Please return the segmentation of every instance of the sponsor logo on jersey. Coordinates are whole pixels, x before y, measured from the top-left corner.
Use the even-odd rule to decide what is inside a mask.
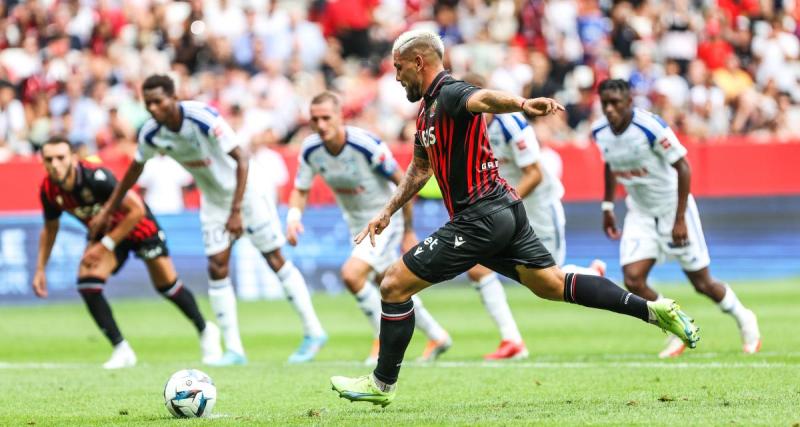
[[[436,109],[438,105],[438,100],[434,100],[434,101],[429,110],[429,117],[432,118],[434,117],[436,113]]]
[[[640,169],[635,169],[623,171],[613,171],[613,176],[621,178],[626,178],[628,179],[636,177],[643,177],[648,175],[648,172],[646,168],[638,168]]]
[[[333,191],[337,193],[337,194],[352,195],[356,195],[361,193],[365,191],[365,189],[362,185],[354,188],[333,188]]]
[[[210,158],[206,158],[204,159],[189,161],[185,161],[181,162],[185,167],[190,168],[198,168],[207,167],[211,164],[211,160]]]

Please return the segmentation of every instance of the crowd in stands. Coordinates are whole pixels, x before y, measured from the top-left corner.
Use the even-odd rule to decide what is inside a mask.
[[[0,3],[0,163],[16,156],[31,156],[50,134],[63,133],[84,153],[109,158],[132,155],[137,129],[147,117],[138,88],[148,74],[170,72],[179,82],[179,97],[208,102],[225,115],[247,143],[255,147],[294,143],[307,134],[307,107],[311,97],[327,87],[343,94],[348,121],[369,129],[391,142],[410,143],[417,106],[407,102],[403,88],[396,81],[389,51],[395,36],[411,27],[437,30],[447,45],[446,67],[458,76],[470,71],[486,76],[491,87],[531,97],[550,95],[566,105],[568,113],[535,122],[538,138],[548,144],[589,144],[589,124],[601,114],[596,88],[602,78],[628,78],[638,106],[657,112],[679,133],[713,142],[719,136],[746,135],[757,141],[789,140],[800,136],[800,40],[800,4],[786,0],[189,0],[6,0]]]

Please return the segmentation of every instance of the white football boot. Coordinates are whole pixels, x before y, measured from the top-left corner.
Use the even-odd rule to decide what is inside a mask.
[[[103,368],[108,369],[117,369],[131,367],[135,366],[137,362],[137,359],[135,354],[128,342],[123,340],[122,342],[115,346],[111,356],[108,361],[103,364]]]
[[[221,359],[223,352],[221,342],[221,333],[219,327],[212,322],[206,321],[206,327],[200,335],[200,343],[202,358],[202,363],[207,364],[217,360]]]
[[[761,347],[761,337],[756,315],[750,309],[746,310],[742,320],[739,324],[739,327],[743,345],[743,352],[747,354],[753,354],[758,352]]]
[[[680,356],[685,350],[686,346],[684,342],[679,338],[673,334],[669,334],[667,340],[667,344],[663,350],[659,353],[658,357],[663,359],[666,358],[672,358]]]

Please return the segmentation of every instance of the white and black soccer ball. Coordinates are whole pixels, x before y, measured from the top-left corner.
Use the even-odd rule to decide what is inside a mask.
[[[164,389],[165,406],[172,415],[179,418],[205,417],[211,413],[217,398],[216,388],[211,378],[203,372],[195,369],[186,369],[174,373],[167,382]]]

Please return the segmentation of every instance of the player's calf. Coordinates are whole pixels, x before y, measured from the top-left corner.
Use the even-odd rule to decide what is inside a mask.
[[[200,312],[193,294],[189,289],[185,287],[180,279],[175,279],[173,282],[165,286],[157,287],[160,294],[177,306],[186,317],[192,322],[199,333],[202,333],[206,327],[206,321]]]

